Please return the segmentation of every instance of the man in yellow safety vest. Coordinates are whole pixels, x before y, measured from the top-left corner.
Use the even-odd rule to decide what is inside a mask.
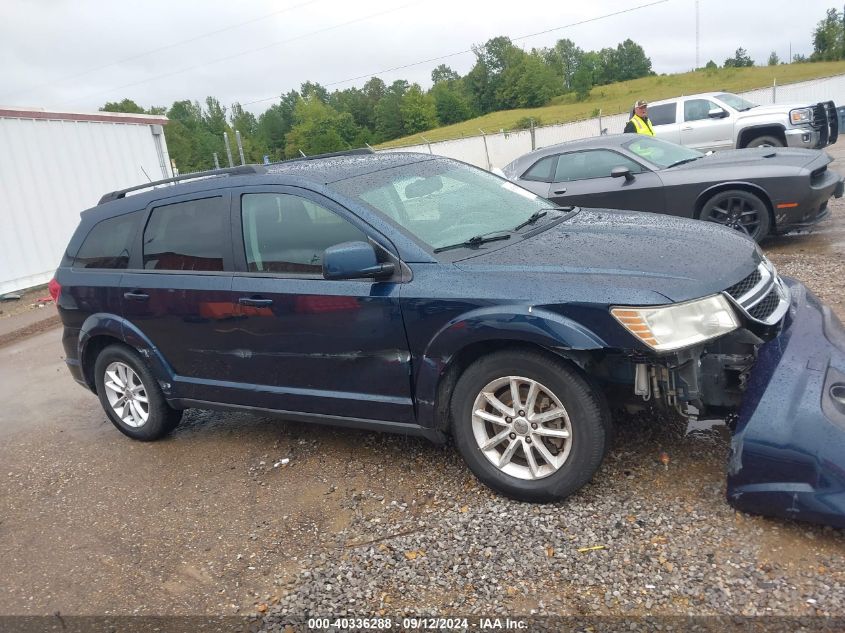
[[[634,105],[634,114],[624,128],[624,133],[634,133],[652,136],[656,135],[647,114],[647,109],[648,105],[646,101],[642,100],[637,100]]]

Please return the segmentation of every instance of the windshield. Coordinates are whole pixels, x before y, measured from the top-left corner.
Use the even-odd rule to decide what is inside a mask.
[[[758,106],[757,105],[738,96],[731,93],[724,93],[716,95],[716,98],[738,111],[746,111]]]
[[[701,158],[703,154],[695,150],[649,136],[637,135],[633,140],[623,145],[629,151],[661,168],[666,168],[684,162],[688,162]]]
[[[334,187],[342,193],[377,210],[402,226],[419,239],[434,249],[462,243],[475,237],[503,231],[512,231],[542,209],[556,208],[554,204],[512,183],[479,169],[442,159],[435,159],[379,171],[335,183]]]

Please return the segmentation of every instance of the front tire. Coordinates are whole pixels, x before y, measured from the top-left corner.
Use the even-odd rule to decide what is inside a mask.
[[[699,218],[706,221],[717,223],[742,232],[758,242],[769,234],[771,226],[770,215],[767,205],[757,196],[744,190],[728,190],[717,193],[704,203]]]
[[[485,484],[504,495],[520,500],[539,502],[562,499],[584,486],[599,468],[607,448],[610,424],[603,401],[603,395],[596,391],[570,366],[561,360],[538,352],[516,350],[498,352],[479,359],[464,371],[456,385],[451,402],[452,430],[457,447],[471,471]]]
[[[748,148],[771,147],[784,147],[784,142],[780,139],[774,136],[764,135],[766,136],[760,136],[753,139],[745,146]]]
[[[170,433],[181,420],[182,412],[169,407],[154,376],[139,355],[133,349],[120,345],[112,345],[103,349],[96,360],[94,369],[98,397],[108,417],[118,430],[131,438],[143,441],[150,441],[158,439]]]

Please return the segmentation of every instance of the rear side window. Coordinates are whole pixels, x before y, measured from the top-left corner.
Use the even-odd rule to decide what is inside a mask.
[[[328,247],[347,241],[367,241],[366,235],[348,221],[322,206],[302,197],[286,194],[267,193],[263,194],[246,194],[242,196],[242,219],[246,260],[249,271],[288,274],[294,273],[321,274],[323,254]]]
[[[610,177],[612,169],[616,167],[627,167],[633,175],[643,171],[641,166],[633,161],[615,152],[604,150],[591,150],[561,155],[555,176],[555,182],[563,182],[606,177]]]
[[[648,117],[653,126],[672,124],[676,123],[676,113],[677,107],[676,103],[672,103],[668,104],[665,104],[653,106],[649,106],[648,111]]]
[[[101,221],[92,228],[79,250],[74,260],[73,266],[80,268],[111,269],[126,269],[129,261],[129,251],[130,243],[137,230],[143,212],[138,211]]]
[[[526,180],[544,182],[551,182],[555,166],[558,159],[558,155],[554,155],[543,158],[526,171],[522,178]]]
[[[165,271],[183,270],[196,271],[222,271],[224,267],[224,253],[231,248],[228,226],[228,211],[221,197],[188,201],[154,208],[144,232],[143,263],[145,269]]]

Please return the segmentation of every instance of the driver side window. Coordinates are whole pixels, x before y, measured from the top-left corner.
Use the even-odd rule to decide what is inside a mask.
[[[610,177],[612,169],[616,167],[627,167],[633,175],[644,171],[641,165],[615,152],[606,150],[592,150],[560,155],[555,176],[555,182],[565,182],[606,177]]]
[[[323,253],[329,247],[346,241],[367,241],[366,235],[356,227],[330,210],[303,197],[287,194],[266,193],[262,194],[246,194],[242,196],[242,221],[245,251],[248,268],[250,272],[321,274]]]
[[[694,100],[689,100],[684,103],[684,118],[687,122],[691,121],[704,120],[709,119],[709,111],[713,109],[723,109],[713,102],[705,99],[692,99]]]

